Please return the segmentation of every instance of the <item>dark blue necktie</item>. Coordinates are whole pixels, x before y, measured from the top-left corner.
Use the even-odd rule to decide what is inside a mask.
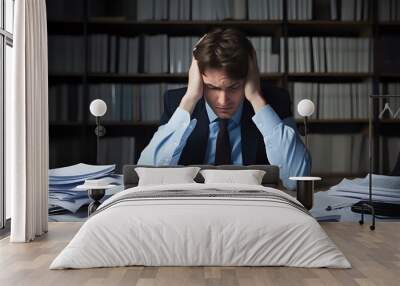
[[[219,119],[219,131],[217,136],[216,149],[215,161],[215,165],[219,165],[232,164],[231,159],[231,149],[229,137],[228,127],[228,123],[229,119]]]

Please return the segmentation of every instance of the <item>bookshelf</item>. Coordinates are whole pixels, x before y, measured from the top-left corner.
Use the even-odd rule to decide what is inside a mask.
[[[272,53],[278,53],[280,57],[279,70],[275,72],[261,73],[261,79],[290,90],[292,85],[297,82],[323,85],[332,84],[352,84],[363,83],[368,86],[369,91],[376,94],[385,89],[382,85],[400,82],[400,67],[395,70],[389,65],[385,66],[385,56],[388,52],[388,48],[381,44],[382,39],[390,38],[396,44],[400,42],[400,20],[390,13],[390,20],[379,8],[379,0],[354,0],[355,3],[368,3],[368,8],[363,7],[359,14],[355,8],[354,20],[328,20],[329,16],[318,14],[320,2],[331,2],[324,0],[304,0],[305,5],[312,5],[312,14],[295,14],[292,6],[293,0],[281,0],[282,10],[279,19],[257,19],[257,15],[250,16],[249,6],[245,14],[238,13],[240,19],[208,20],[190,20],[194,0],[178,0],[169,2],[190,2],[192,6],[185,8],[189,13],[189,18],[182,20],[136,20],[135,16],[141,10],[136,6],[129,6],[134,10],[126,12],[127,6],[144,0],[130,1],[127,5],[124,0],[108,1],[76,0],[68,2],[65,14],[59,6],[53,14],[54,4],[63,0],[51,0],[52,4],[48,8],[48,37],[59,36],[75,37],[81,41],[82,69],[65,71],[49,69],[49,86],[66,85],[82,85],[82,94],[81,103],[83,107],[80,121],[66,120],[55,120],[50,122],[50,143],[53,147],[53,159],[51,158],[50,167],[57,167],[73,163],[76,158],[83,162],[94,163],[96,158],[94,128],[88,109],[91,100],[90,93],[91,87],[95,85],[129,85],[164,84],[166,89],[169,85],[186,85],[188,77],[185,71],[177,73],[158,72],[152,73],[143,73],[143,59],[139,60],[138,71],[134,73],[104,72],[93,72],[90,68],[90,59],[93,55],[90,40],[93,35],[103,35],[132,38],[137,36],[140,44],[138,53],[141,58],[144,51],[143,38],[162,34],[170,37],[199,37],[213,27],[232,27],[242,30],[249,37],[271,37],[276,50]],[[316,37],[331,40],[335,38],[369,39],[371,45],[368,49],[368,70],[339,72],[291,71],[289,61],[291,50],[289,46],[290,39],[302,38],[306,38],[312,47],[312,38]],[[158,125],[157,121],[120,121],[104,122],[109,137],[130,136],[135,137],[135,160],[139,158],[140,153],[150,140]],[[352,118],[340,119],[310,119],[310,132],[318,135],[339,134],[365,134],[368,127],[368,118]],[[69,159],[64,155],[60,160],[56,158],[58,152],[65,152],[66,144],[71,137],[81,143],[79,153]],[[382,122],[379,126],[382,133],[392,136],[400,133],[400,119]],[[232,0],[236,5],[258,5],[256,0]],[[341,1],[337,0],[337,18],[344,17]],[[336,172],[338,176],[360,174],[364,171]],[[303,120],[295,119],[301,132],[303,128]],[[309,20],[294,20],[297,17],[309,18]],[[377,150],[381,147],[377,141],[375,146]],[[397,54],[389,50],[393,58]],[[148,1],[158,4],[158,0]],[[313,62],[310,70],[315,70]],[[271,1],[279,4],[280,0]],[[293,100],[295,95],[291,94]]]

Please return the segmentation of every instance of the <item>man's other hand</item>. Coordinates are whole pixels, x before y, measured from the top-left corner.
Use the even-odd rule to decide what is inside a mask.
[[[192,113],[195,106],[200,99],[203,95],[203,85],[204,85],[200,71],[198,65],[197,60],[192,55],[192,61],[191,65],[189,69],[188,82],[188,86],[187,91],[180,103],[180,107],[190,113]],[[193,52],[194,52],[200,42],[205,38],[207,34],[200,38],[198,42],[194,45]]]
[[[265,100],[261,94],[260,81],[260,77],[257,63],[256,54],[255,50],[253,49],[252,53],[249,57],[248,72],[244,90],[245,90],[245,96],[247,100],[251,103],[255,112],[257,112],[261,108],[267,104]]]
[[[200,99],[203,95],[204,84],[198,65],[197,60],[192,56],[192,62],[189,70],[187,91],[181,101],[180,107],[190,113],[192,113],[195,106]]]

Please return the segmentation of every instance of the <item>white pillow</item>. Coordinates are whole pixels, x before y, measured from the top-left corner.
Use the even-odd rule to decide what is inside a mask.
[[[164,168],[138,167],[134,169],[137,173],[139,178],[138,186],[153,185],[174,184],[195,183],[194,179],[198,173],[200,169],[199,167],[188,167],[168,168]]]
[[[206,183],[231,183],[242,184],[261,185],[264,176],[266,172],[262,170],[223,170],[208,169],[200,171],[200,172],[204,178]]]

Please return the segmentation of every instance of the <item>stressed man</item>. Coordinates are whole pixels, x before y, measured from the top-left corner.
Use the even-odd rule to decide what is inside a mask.
[[[161,119],[161,124],[151,141],[141,154],[138,163],[149,165],[232,164],[241,165],[264,164],[277,165],[280,169],[280,177],[286,189],[295,189],[295,182],[289,180],[289,176],[305,176],[310,174],[311,162],[309,154],[300,138],[291,112],[289,95],[285,90],[265,84],[261,85],[256,56],[253,46],[243,33],[234,29],[215,29],[201,38],[194,48],[192,61],[189,71],[188,87],[167,91],[164,96],[164,113]]]

